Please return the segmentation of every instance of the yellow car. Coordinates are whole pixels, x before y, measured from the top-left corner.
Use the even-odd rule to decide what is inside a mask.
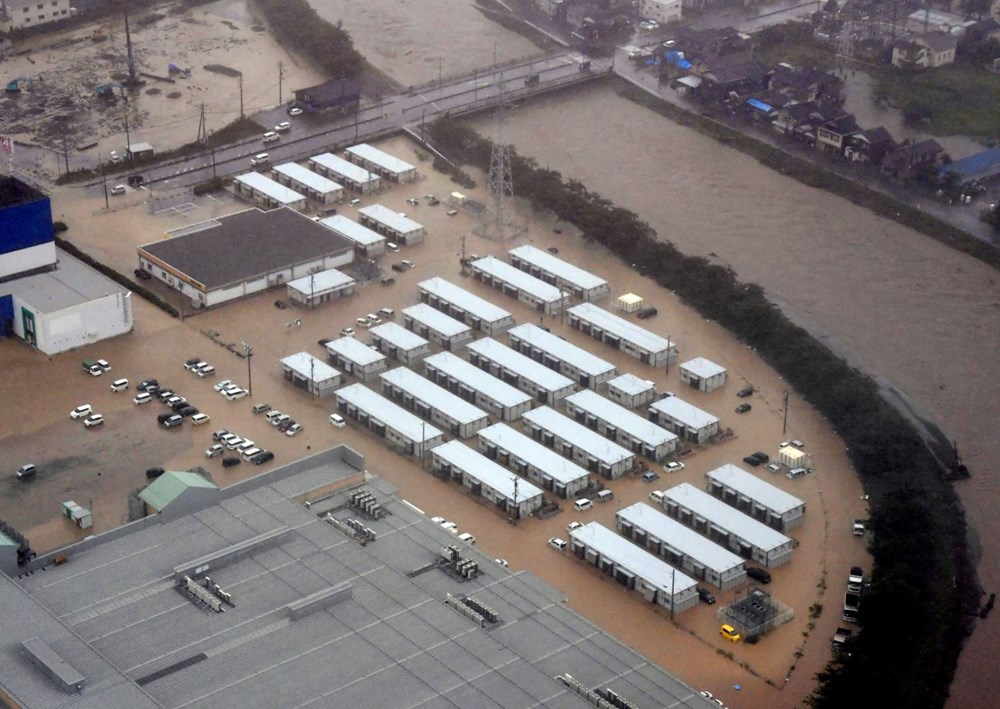
[[[732,625],[725,624],[720,627],[720,634],[722,637],[735,643],[741,641],[741,636]]]

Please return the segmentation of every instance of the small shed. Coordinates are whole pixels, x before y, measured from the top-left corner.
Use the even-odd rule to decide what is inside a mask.
[[[779,450],[779,462],[784,465],[790,468],[803,467],[811,467],[811,459],[809,455],[803,451],[793,446],[785,446]]]
[[[686,383],[695,389],[705,392],[711,392],[725,384],[727,374],[727,370],[723,367],[702,357],[697,357],[680,365],[680,375],[681,381]]]
[[[74,501],[66,501],[62,503],[63,515],[69,519],[80,528],[85,529],[90,528],[93,523],[93,517],[90,510],[79,505]]]
[[[154,149],[151,144],[143,142],[136,143],[131,143],[127,146],[126,153],[127,160],[133,160],[150,157],[154,156]]]
[[[449,199],[449,203],[455,206],[463,206],[466,201],[466,196],[462,193],[455,191],[450,193]]]
[[[615,304],[615,309],[627,313],[632,313],[637,311],[643,307],[644,299],[639,295],[632,293],[627,293],[617,298]]]

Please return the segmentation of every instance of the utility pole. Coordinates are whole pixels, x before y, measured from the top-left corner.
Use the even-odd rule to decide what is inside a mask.
[[[200,109],[200,115],[198,133],[197,141],[200,145],[204,146],[207,142],[206,123],[204,102],[202,103]]]
[[[209,143],[211,151],[212,168],[213,174],[213,179],[217,177],[216,170],[215,148],[210,135],[209,139]]]
[[[101,172],[103,188],[106,206],[106,210],[110,210],[106,178],[105,168],[105,164],[102,159],[101,166]]]
[[[420,128],[421,130],[420,136],[422,144],[426,141],[424,139],[425,117],[425,110],[426,109],[422,108]]]
[[[675,580],[675,576],[676,572],[671,566],[671,593],[670,618],[672,622],[674,619],[674,602]]]
[[[438,58],[439,72],[439,90],[441,89],[443,84],[442,77],[442,58],[440,57]]]
[[[671,341],[669,333],[667,339],[667,350],[666,367],[665,372],[669,373],[670,358],[670,354],[673,343]]]
[[[243,87],[243,76],[241,71],[239,74],[240,106],[240,117],[241,121],[245,117],[244,110]]]
[[[131,159],[130,145],[131,145],[129,128],[127,106],[124,117],[125,122],[126,142],[126,159]]]
[[[248,393],[252,396],[252,372],[251,365],[253,353],[253,349],[251,345],[243,340],[242,345],[244,351],[244,355],[247,361],[248,369]]]
[[[786,389],[784,393],[784,405],[783,428],[783,434],[785,434],[787,429],[787,418],[789,398],[789,390]]]
[[[65,172],[69,173],[68,156],[67,137],[65,131],[63,134],[63,156],[65,164]]]
[[[282,102],[282,90],[283,68],[283,62],[279,61],[278,65],[279,83],[279,107]]]

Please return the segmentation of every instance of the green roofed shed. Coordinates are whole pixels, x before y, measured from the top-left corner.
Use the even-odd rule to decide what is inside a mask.
[[[170,516],[177,516],[185,513],[189,503],[196,503],[207,495],[213,496],[218,490],[217,486],[200,474],[180,471],[167,471],[139,493],[139,498],[154,512],[164,513],[170,508]]]

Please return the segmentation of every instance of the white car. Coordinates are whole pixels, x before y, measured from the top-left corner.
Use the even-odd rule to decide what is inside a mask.
[[[360,327],[368,328],[372,326],[372,322],[366,317],[360,317],[355,321]]]
[[[112,187],[109,193],[114,196],[121,195],[125,194],[127,190],[125,186],[120,184]]]
[[[104,372],[111,371],[112,367],[106,360],[101,359],[97,359],[96,362],[101,368]]]
[[[458,535],[458,527],[456,523],[446,521],[440,525],[442,529],[454,535]]]
[[[100,414],[93,414],[84,419],[84,426],[88,428],[98,426],[104,424],[104,417]]]
[[[88,416],[92,413],[92,406],[89,404],[85,404],[77,407],[70,413],[71,418],[75,420],[81,418]]]
[[[344,427],[346,423],[344,418],[340,414],[332,413],[329,418],[331,424],[335,427],[340,428]]]
[[[150,403],[152,400],[152,396],[147,392],[139,392],[133,399],[133,405],[140,405]]]
[[[391,242],[386,242],[386,250],[393,252],[399,252],[400,248],[397,243]]]
[[[566,528],[567,532],[571,532],[583,526],[583,524],[579,522],[574,521],[569,523]]]
[[[555,549],[560,551],[564,551],[567,547],[567,543],[563,540],[559,538],[550,538],[547,543]]]
[[[288,115],[292,117],[296,117],[302,115],[303,111],[300,107],[293,107],[288,110]]]
[[[303,430],[303,425],[296,423],[291,426],[285,431],[285,435],[289,437],[293,437],[297,434]]]
[[[505,559],[501,558],[497,558],[496,560],[495,558],[495,563],[502,567],[507,568],[509,567],[509,563]]]
[[[213,387],[213,391],[219,392],[228,387],[234,385],[234,381],[227,379],[217,382]]]
[[[445,522],[445,518],[438,516],[436,516],[431,518],[432,522],[439,525]]]
[[[350,327],[345,327],[340,331],[340,335],[344,337],[352,337],[355,333],[354,328]]]
[[[226,398],[231,401],[237,400],[248,396],[249,392],[245,389],[238,388],[237,390],[228,390],[225,394]]]
[[[208,448],[205,452],[205,458],[212,458],[223,455],[225,451],[223,445],[217,443]]]
[[[662,465],[664,471],[670,473],[679,472],[685,468],[685,464],[680,462],[669,462]]]
[[[285,121],[279,123],[274,127],[274,131],[279,133],[286,132],[290,130],[291,126],[290,122]]]

